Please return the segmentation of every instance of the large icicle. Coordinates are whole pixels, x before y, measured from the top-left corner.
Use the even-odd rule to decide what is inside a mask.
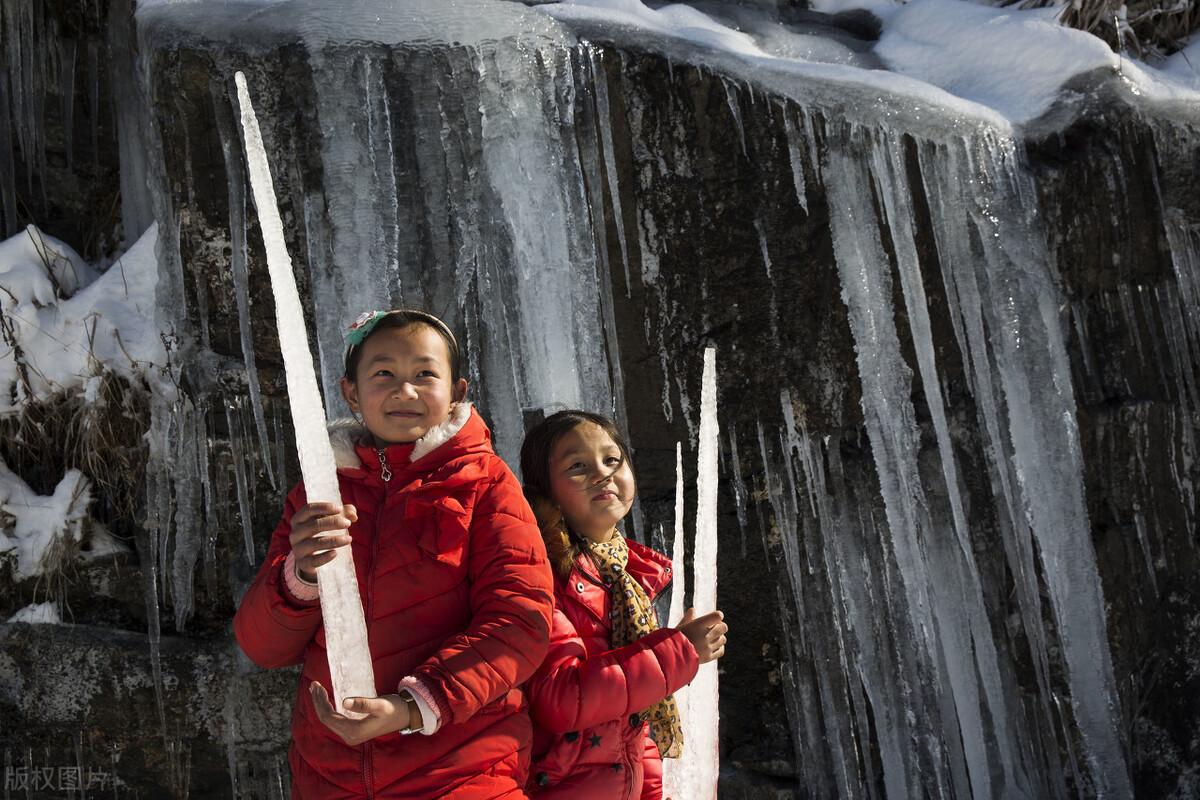
[[[956,659],[959,646],[974,652],[977,673],[995,736],[995,752],[1003,772],[1003,785],[1007,793],[1029,794],[1030,788],[1014,749],[1028,734],[1011,730],[1019,712],[1005,695],[998,654],[988,621],[984,596],[959,485],[959,474],[942,395],[928,306],[917,253],[911,200],[900,143],[891,137],[877,137],[872,146],[873,174],[882,202],[893,244],[924,395],[935,430],[945,487],[958,548],[936,545],[932,554],[947,561],[949,566],[932,561],[933,575],[959,575],[961,594],[944,599],[941,608],[961,609],[964,613],[951,615],[959,631],[942,624],[943,635],[956,643],[943,647],[948,659]],[[973,680],[968,679],[964,688],[974,695]],[[951,579],[946,585],[953,588],[957,583]]]
[[[1035,539],[1062,647],[1073,714],[1081,736],[1091,791],[1101,796],[1124,797],[1132,793],[1119,727],[1119,706],[1107,637],[1105,608],[1084,496],[1082,456],[1075,414],[1075,400],[1050,258],[1037,219],[1036,196],[1030,178],[1018,168],[1019,153],[1014,141],[985,133],[974,145],[962,140],[918,150],[923,170],[941,191],[931,208],[944,276],[955,314],[983,316],[966,326],[967,343],[977,378],[977,400],[999,386],[1003,394],[1003,434],[993,433],[994,458],[1011,446],[1011,459],[992,463],[1017,500],[1012,518],[1017,546],[1028,553]],[[1027,631],[1035,636],[1038,623],[1026,621]],[[983,255],[969,247],[975,241]],[[963,191],[970,184],[972,197]]]
[[[988,797],[998,788],[1020,795],[1028,794],[1025,776],[1016,766],[1017,758],[1010,729],[1015,710],[1008,706],[958,487],[957,469],[941,395],[911,216],[911,204],[899,142],[888,133],[855,128],[848,140],[859,149],[844,153],[841,146],[832,149],[825,172],[830,179],[831,218],[838,261],[857,346],[864,391],[862,400],[893,533],[892,543],[907,589],[929,597],[934,620],[915,616],[912,623],[925,634],[928,660],[937,689],[953,718],[942,721],[952,753],[959,748],[954,726],[959,728],[973,796]],[[944,489],[920,474],[917,441],[906,434],[917,430],[909,385],[911,374],[901,355],[899,338],[892,320],[890,266],[882,244],[868,166],[885,213],[904,292],[910,330],[939,447]],[[948,498],[950,514],[936,513],[941,494]],[[982,710],[993,723],[994,741],[987,730]],[[993,788],[992,774],[1001,778]]]
[[[228,182],[231,263],[239,325],[239,332],[250,402],[261,452],[262,464],[273,487],[280,488],[272,462],[259,375],[251,330],[251,314],[248,275],[248,258],[247,227],[244,168],[235,147],[236,134],[225,94],[214,85],[212,95]],[[204,297],[203,292],[198,292],[198,297]]]
[[[693,605],[703,614],[717,607],[717,569],[718,547],[717,502],[719,440],[719,429],[717,417],[716,350],[710,347],[705,350],[700,409],[700,424],[697,473],[697,517],[693,563]],[[714,660],[701,667],[694,681],[690,709],[697,728],[694,744],[699,760],[695,776],[696,793],[686,795],[701,800],[716,798],[719,767],[718,731],[719,713],[719,694],[717,664]]]
[[[676,478],[674,535],[672,551],[672,590],[668,625],[674,627],[678,625],[685,610],[685,601],[684,597],[686,589],[685,568],[684,496],[684,483],[682,453],[682,443],[676,442]]]
[[[676,480],[674,534],[672,553],[672,585],[668,626],[677,627],[684,614],[686,585],[685,568],[684,479],[681,442],[676,443]],[[684,798],[686,762],[682,758],[663,760],[664,797]],[[690,686],[675,693],[685,745],[684,750],[685,758],[688,751],[688,744],[694,736],[693,717],[690,705]]]
[[[313,367],[306,327],[269,170],[269,165],[243,73],[235,74],[248,170],[255,204],[258,212],[276,304],[277,324],[300,463],[309,502],[342,503],[332,448],[326,430],[326,418]],[[376,691],[365,620],[350,547],[335,549],[336,557],[318,571],[322,613],[335,707],[344,713],[342,699],[353,696],[375,697]]]
[[[149,118],[148,102],[140,79],[135,30],[133,0],[113,0],[109,7],[108,24],[108,50],[111,58],[110,75],[116,121],[120,171],[121,213],[124,238],[129,243],[136,241],[155,221],[153,202],[149,187],[151,149],[141,120]]]
[[[825,166],[835,253],[855,341],[859,375],[863,386],[862,405],[891,535],[890,548],[900,572],[912,629],[916,634],[916,656],[923,678],[936,696],[919,695],[913,700],[923,706],[918,713],[951,733],[929,744],[937,759],[937,783],[952,785],[955,796],[991,797],[986,778],[986,756],[979,710],[958,702],[959,719],[947,706],[952,696],[939,653],[938,633],[942,620],[936,619],[926,552],[931,534],[926,500],[917,469],[919,432],[910,398],[912,373],[902,357],[891,306],[891,281],[885,253],[878,237],[866,167],[858,154],[831,149]],[[970,722],[960,728],[972,776],[983,774],[968,786],[963,762],[955,747],[961,722],[971,713]],[[849,138],[861,146],[864,130],[852,129]],[[940,773],[942,761],[950,768],[946,774]]]
[[[664,760],[664,796],[694,800],[716,800],[719,768],[719,692],[717,662],[712,661],[701,666],[694,681],[679,694],[685,696],[684,751],[681,758]],[[716,388],[716,349],[710,347],[705,349],[701,399],[698,453],[696,533],[693,555],[693,606],[700,615],[717,608],[717,502],[719,435]],[[680,539],[680,491],[677,486],[677,544]],[[676,558],[676,581],[682,567],[680,553]],[[675,589],[682,598],[682,587]]]
[[[596,103],[597,127],[599,134],[599,146],[603,159],[604,169],[621,255],[627,298],[632,296],[632,287],[624,219],[622,211],[616,161],[612,139],[611,116],[608,94],[607,76],[596,48],[588,46],[583,49],[589,59]],[[602,207],[595,207],[597,221],[602,221]]]
[[[324,253],[310,259],[315,336],[319,347],[322,386],[332,415],[348,414],[338,388],[342,371],[343,331],[363,311],[400,306],[402,288],[397,263],[395,202],[399,192],[390,155],[393,147],[380,55],[368,49],[339,49],[310,45],[316,95],[316,112],[323,130],[320,138],[323,198],[322,210],[306,209],[306,215],[328,220]]]

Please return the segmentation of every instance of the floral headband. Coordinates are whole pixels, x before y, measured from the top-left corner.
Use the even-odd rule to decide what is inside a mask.
[[[457,349],[457,341],[447,325],[443,321],[432,315],[425,312],[413,309],[393,309],[388,311],[374,310],[364,312],[358,316],[348,329],[345,337],[349,348],[359,346],[370,334],[381,320],[392,314],[404,314],[419,320],[434,327],[449,339]]]
[[[345,337],[349,346],[357,346],[361,344],[382,318],[386,316],[387,312],[375,310],[363,312],[350,326]]]

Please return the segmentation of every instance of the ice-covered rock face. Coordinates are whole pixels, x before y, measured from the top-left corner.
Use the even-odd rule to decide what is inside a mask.
[[[1169,795],[1178,789],[1198,716],[1175,699],[1198,694],[1200,602],[1195,590],[1200,231],[1196,113],[1139,95],[1106,67],[1068,82],[1063,103],[1040,82],[1036,100],[1055,103],[1034,127],[1013,124],[1026,99],[1011,80],[986,99],[935,72],[902,74],[895,52],[928,53],[919,5],[897,17],[891,72],[869,71],[829,41],[814,49],[774,28],[732,38],[719,11],[596,0],[589,5],[705,28],[708,46],[657,29],[577,19],[549,23],[517,3],[454,4],[469,23],[433,4],[355,4],[343,29],[324,3],[140,4],[159,215],[160,310],[177,332],[180,400],[154,410],[145,535],[138,542],[152,647],[164,665],[141,671],[140,697],[155,697],[164,726],[176,703],[169,631],[218,636],[278,517],[278,494],[295,475],[256,213],[248,197],[230,76],[245,69],[258,111],[326,395],[335,398],[345,326],[365,309],[413,302],[446,317],[466,345],[473,397],[493,424],[500,452],[512,455],[528,418],[561,403],[611,411],[631,433],[643,506],[636,532],[662,547],[673,518],[674,446],[682,441],[689,487],[701,415],[701,351],[714,343],[720,352],[720,498],[720,602],[739,642],[722,663],[722,744],[727,780],[765,774],[819,797],[1004,796]],[[220,728],[235,777],[256,758],[236,708]],[[416,9],[377,36],[367,9]],[[278,689],[272,708],[290,703],[290,688]]]
[[[151,0],[138,4],[138,26],[160,47],[184,45],[202,41],[234,43],[247,48],[270,48],[299,41],[314,51],[337,45],[428,46],[432,47],[450,45],[477,48],[506,39],[544,38],[561,44],[567,37],[562,27],[546,16],[504,0],[375,0],[347,3],[330,0],[234,0],[215,7],[207,0]]]
[[[246,322],[251,306],[246,287],[246,207],[236,131],[227,111],[229,71],[263,47],[248,75],[251,94],[268,110],[263,135],[281,161],[276,169],[286,187],[296,258],[307,270],[312,289],[323,388],[331,408],[345,413],[337,387],[342,370],[343,332],[363,310],[411,305],[425,307],[445,317],[477,350],[470,374],[477,396],[491,409],[499,448],[513,458],[523,429],[522,415],[558,404],[611,406],[608,377],[599,343],[594,247],[570,127],[573,112],[569,38],[558,22],[507,2],[337,4],[309,2],[234,4],[217,13],[200,3],[153,4],[139,10],[139,31],[147,53],[198,53],[211,60],[212,101],[229,183],[229,218],[212,221],[230,235],[243,352],[253,359]],[[563,264],[575,264],[582,278],[575,284],[552,279]],[[165,303],[176,306],[184,299],[177,283]],[[152,92],[171,81],[152,74]],[[300,114],[289,122],[280,112]]]
[[[240,361],[250,404],[226,404],[246,553],[259,549],[249,521],[255,474],[274,462],[278,439],[255,397],[278,397],[277,345],[258,329],[269,304],[230,103],[228,76],[244,66],[258,106],[296,268],[311,305],[325,396],[336,398],[344,329],[363,309],[415,303],[445,316],[467,341],[474,394],[493,422],[501,453],[515,453],[526,418],[561,404],[594,407],[623,417],[638,447],[646,532],[671,519],[655,501],[659,455],[698,436],[700,343],[722,348],[727,541],[721,568],[738,576],[772,568],[779,580],[763,594],[722,578],[722,605],[768,645],[766,660],[731,654],[722,686],[728,707],[759,710],[785,701],[795,750],[764,744],[740,750],[733,763],[791,761],[801,781],[829,795],[906,797],[918,794],[1067,796],[1077,789],[1123,795],[1131,786],[1119,690],[1129,657],[1109,644],[1104,575],[1114,560],[1094,544],[1096,508],[1087,459],[1095,431],[1080,429],[1076,332],[1061,311],[1093,290],[1086,281],[1063,284],[1077,251],[1056,251],[1061,235],[1047,228],[1066,195],[1044,197],[1048,166],[1032,164],[1003,109],[908,76],[773,55],[682,8],[650,15],[703,30],[685,42],[632,24],[608,32],[594,20],[569,19],[576,31],[611,44],[576,43],[559,23],[512,32],[502,17],[533,12],[503,4],[472,4],[480,38],[427,33],[443,13],[421,4],[419,21],[395,20],[368,44],[334,29],[318,4],[291,4],[300,19],[266,21],[271,35],[243,43],[239,32],[277,5],[234,11],[235,18],[202,22],[189,4],[142,9],[168,206],[179,220],[180,272],[168,297],[194,347]],[[1189,295],[1165,295],[1185,338],[1163,336],[1166,361],[1191,370]],[[1143,496],[1171,497],[1185,526],[1196,507],[1183,479]],[[781,725],[766,711],[727,718],[733,730]],[[1184,425],[1174,435],[1177,473],[1194,470]],[[1153,220],[1164,236],[1195,224],[1183,210]],[[229,237],[229,264],[210,243]],[[779,610],[780,626],[763,621],[763,607]],[[1190,266],[1172,280],[1190,293]],[[1192,245],[1175,233],[1183,264]],[[183,109],[183,125],[163,110]]]

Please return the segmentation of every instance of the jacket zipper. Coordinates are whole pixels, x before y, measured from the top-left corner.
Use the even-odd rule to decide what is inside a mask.
[[[363,775],[366,793],[367,798],[374,798],[373,783],[373,772],[371,767],[372,743],[369,741],[363,744]]]
[[[364,613],[366,620],[370,621],[370,613],[374,591],[374,584],[379,543],[379,515],[377,515],[373,533],[371,557],[368,579],[368,586],[367,595],[364,599]],[[364,742],[363,755],[363,775],[367,798],[374,798],[372,759],[372,742]],[[380,475],[384,482],[384,502],[386,503],[390,481],[393,474],[388,464],[384,450],[381,448],[376,451],[380,462],[381,470]]]

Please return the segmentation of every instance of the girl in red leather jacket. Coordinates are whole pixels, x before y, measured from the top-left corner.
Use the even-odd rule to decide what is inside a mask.
[[[659,628],[652,603],[672,578],[669,558],[623,536],[615,528],[630,510],[636,491],[626,443],[615,425],[603,416],[575,410],[555,413],[529,431],[522,447],[521,462],[526,494],[535,510],[555,575],[555,608],[549,656],[527,685],[534,723],[533,764],[528,788],[531,797],[612,800],[662,798],[661,756],[677,757],[682,747],[679,712],[672,694],[692,680],[699,665],[723,655],[727,628],[718,610],[697,619],[690,608],[678,629]]]
[[[488,428],[466,400],[455,339],[443,322],[423,312],[404,310],[363,314],[350,332],[342,390],[358,420],[334,424],[331,431],[344,505],[308,504],[301,484],[291,492],[257,578],[242,599],[233,624],[240,647],[261,667],[302,666],[292,721],[292,798],[392,798],[477,800],[524,797],[533,733],[521,683],[531,676],[546,654],[552,609],[552,575],[535,520],[513,474],[492,451]],[[345,708],[366,716],[352,719],[330,703],[330,676],[315,571],[333,558],[332,547],[351,547],[365,613],[378,698],[346,698]]]

